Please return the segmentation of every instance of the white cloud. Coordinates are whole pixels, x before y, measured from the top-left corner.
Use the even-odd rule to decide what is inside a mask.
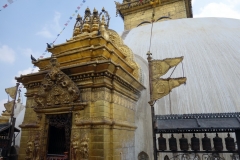
[[[40,31],[35,34],[46,38],[53,38],[54,37],[52,33],[50,32],[48,27],[46,26],[44,27],[43,27],[41,31]]]
[[[0,100],[0,116],[2,113],[2,111],[5,111],[4,103],[7,103],[8,101],[8,99],[4,99]],[[7,95],[6,94],[6,96],[7,96]]]
[[[60,24],[59,26],[59,21],[61,17],[61,13],[57,12],[54,13],[54,17],[52,21],[52,22],[49,23],[44,25],[44,26],[41,30],[36,33],[36,35],[37,35],[47,38],[54,38],[54,34],[60,31],[61,29]]]
[[[19,76],[28,74],[38,72],[39,68],[38,67],[32,68],[30,67],[24,70],[18,71],[18,72],[15,76],[15,77],[19,77]],[[13,78],[11,82],[13,83],[11,84],[15,84],[18,82],[14,79]]]
[[[28,67],[30,68],[20,71],[19,70],[17,76],[24,75],[37,72],[38,71],[38,67],[34,68]]]
[[[42,54],[39,52],[34,51],[30,48],[25,48],[23,49],[21,48],[19,49],[22,54],[29,57],[32,55],[36,58],[40,56]]]
[[[1,45],[0,48],[0,61],[9,63],[13,63],[15,60],[15,51],[6,45]]]
[[[235,0],[228,0],[229,3],[227,4],[221,2],[219,3],[210,3],[205,6],[206,7],[201,8],[201,10],[199,14],[194,15],[194,17],[222,17],[231,18],[240,19],[240,11],[239,11],[235,8],[235,4],[240,3]]]

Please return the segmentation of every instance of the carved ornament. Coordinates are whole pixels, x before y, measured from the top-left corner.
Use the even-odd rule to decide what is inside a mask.
[[[51,65],[51,69],[50,70],[45,77],[39,89],[38,93],[34,95],[34,99],[37,104],[36,108],[45,108],[49,106],[60,105],[64,105],[72,103],[78,100],[80,96],[80,93],[78,88],[74,82],[65,74],[58,68],[57,58],[53,55],[50,61]]]
[[[71,156],[73,160],[80,160],[80,151],[79,147],[80,149],[79,136],[79,132],[75,132],[74,131],[73,136],[71,144]]]
[[[125,45],[124,44],[122,39],[116,31],[109,29],[107,30],[109,37],[109,41],[113,43],[121,52],[123,55],[124,53],[125,58],[124,58],[130,66],[134,69],[133,73],[132,73],[135,78],[139,80],[140,70],[136,62],[134,61],[133,54],[132,50],[127,46]]]
[[[25,160],[39,160],[40,156],[39,158],[40,154],[39,156],[40,150],[40,132],[36,132],[38,133],[30,133],[30,135],[36,135],[34,136],[30,136],[28,142],[27,141],[27,146],[25,150],[26,155]]]
[[[89,137],[88,139],[86,135],[85,134],[84,139],[83,137],[80,141],[80,160],[88,160],[89,156],[89,143],[88,145],[89,141]]]

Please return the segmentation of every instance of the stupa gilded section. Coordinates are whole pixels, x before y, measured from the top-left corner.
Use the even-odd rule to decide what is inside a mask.
[[[124,28],[125,30],[129,30],[136,27],[143,22],[149,21],[149,19],[152,15],[153,11],[152,10],[154,5],[155,11],[155,15],[156,21],[161,20],[179,19],[184,18],[191,18],[193,17],[192,12],[192,7],[191,0],[123,0],[122,3],[118,2],[115,2],[116,6],[117,15],[119,14],[122,18],[124,21]]]
[[[84,17],[78,15],[74,29],[72,38],[61,44],[52,46],[48,45],[48,51],[52,53],[51,58],[40,59],[31,63],[40,68],[39,72],[21,76],[16,78],[18,82],[21,82],[27,90],[26,94],[27,100],[25,117],[23,122],[20,126],[22,130],[21,144],[19,158],[20,160],[27,159],[47,159],[55,157],[77,160],[110,159],[115,160],[124,158],[134,159],[135,131],[136,127],[135,122],[135,115],[136,103],[144,87],[140,82],[140,70],[137,64],[134,60],[132,51],[123,42],[119,35],[114,31],[108,28],[109,24],[109,15],[103,8],[100,14],[95,8],[92,14],[87,7]]]

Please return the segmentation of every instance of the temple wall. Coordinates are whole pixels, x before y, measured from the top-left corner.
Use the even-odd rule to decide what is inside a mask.
[[[176,1],[178,2],[174,2],[166,4],[156,7],[155,12],[155,20],[156,20],[161,17],[166,16],[170,17],[172,19],[176,19],[187,18],[187,13],[185,3],[184,1]],[[152,14],[153,12],[152,8],[148,9],[142,9],[141,11],[135,12],[132,13],[124,16],[124,28],[125,30],[129,30],[133,28],[135,28],[142,22],[147,21],[151,21]],[[162,19],[165,20],[170,20],[168,19]]]

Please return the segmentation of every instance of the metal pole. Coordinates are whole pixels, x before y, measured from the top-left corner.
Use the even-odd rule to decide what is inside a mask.
[[[14,131],[16,118],[12,117],[14,116],[15,103],[17,95],[17,94],[19,83],[16,83],[15,100],[14,98],[14,100],[11,114],[10,129],[8,140],[10,141],[8,141],[7,154],[7,159],[9,159],[10,154],[10,150],[12,142]]]
[[[155,126],[155,115],[154,104],[151,100],[152,92],[152,72],[150,63],[152,59],[150,51],[147,53],[148,57],[147,59],[148,59],[149,75],[149,81],[150,97],[150,101],[149,103],[151,107],[152,124],[152,128],[153,144],[153,148],[154,160],[157,160],[157,154],[156,141]]]

